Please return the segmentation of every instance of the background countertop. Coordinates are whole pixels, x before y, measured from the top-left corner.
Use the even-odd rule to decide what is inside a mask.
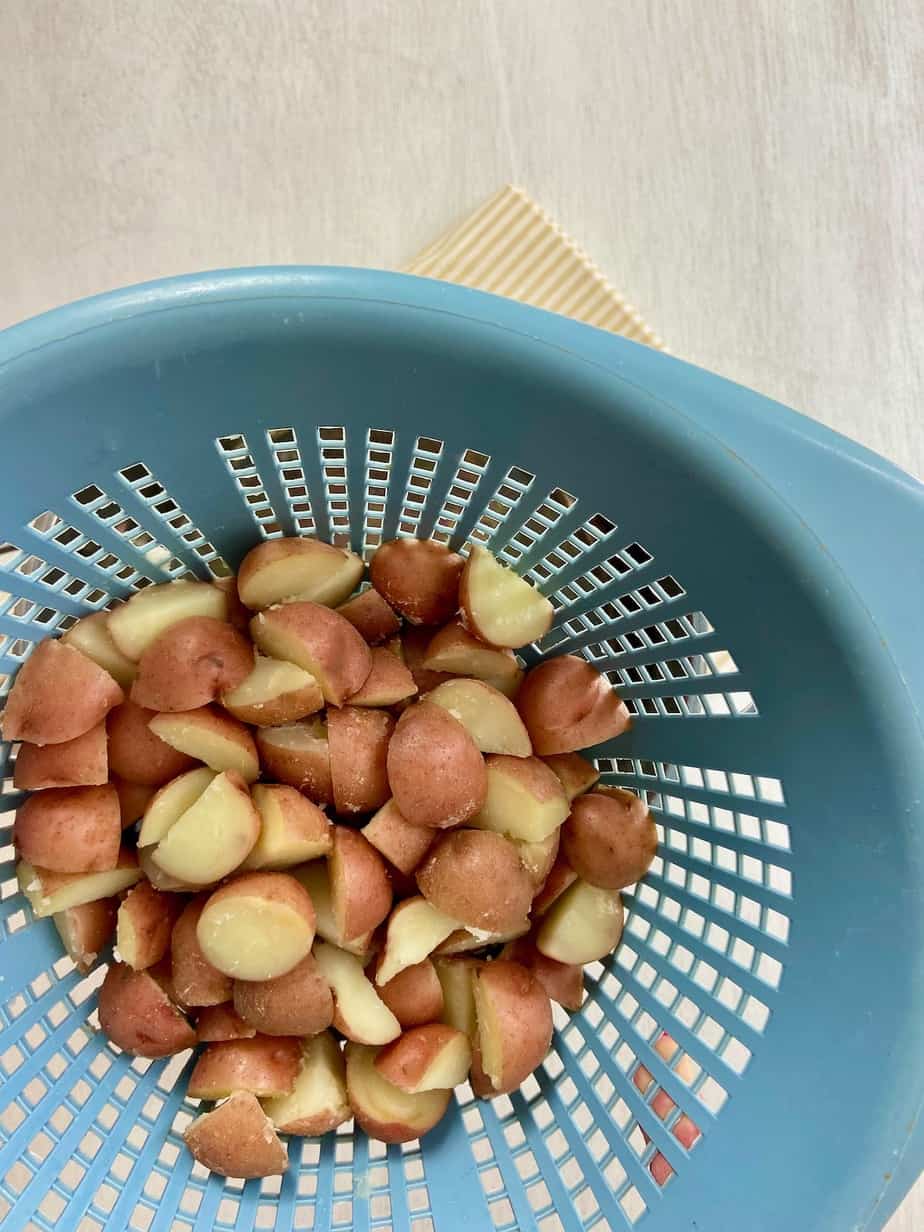
[[[75,297],[175,272],[241,264],[312,262],[397,267],[507,181],[520,184],[548,209],[655,327],[675,354],[749,384],[847,433],[924,479],[924,226],[921,65],[924,52],[924,8],[912,0],[432,0],[123,0],[8,0],[0,9],[0,327]],[[920,1184],[889,1232],[924,1227],[924,1185]]]

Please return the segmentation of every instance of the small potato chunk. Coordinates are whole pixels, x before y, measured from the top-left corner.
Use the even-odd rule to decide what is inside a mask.
[[[79,651],[108,673],[122,689],[129,691],[136,674],[136,664],[120,652],[109,632],[109,612],[102,611],[93,613],[79,620],[62,636],[61,641]]]
[[[250,641],[226,622],[200,616],[187,618],[172,625],[147,646],[138,663],[138,674],[131,688],[131,698],[137,705],[163,712],[189,711],[206,705],[242,684],[254,668],[254,652]]]
[[[398,1020],[402,1028],[406,1028],[440,1020],[444,1007],[443,990],[433,962],[429,958],[405,968],[382,985],[376,980],[379,995]],[[384,956],[380,955],[377,961],[376,976],[380,969]]]
[[[332,845],[331,825],[322,810],[293,787],[276,784],[256,784],[252,790],[252,798],[259,814],[261,827],[257,842],[241,865],[242,869],[276,871],[289,868],[328,855]]]
[[[657,852],[658,842],[657,828],[646,803],[630,790],[610,788],[605,791],[582,796],[573,802],[571,814],[562,829],[562,848],[564,856],[580,877],[592,885],[611,890],[623,889],[640,880],[648,870]]]
[[[421,696],[427,694],[441,683],[452,678],[449,673],[430,670],[423,666],[434,634],[433,630],[424,626],[405,626],[398,641],[401,657],[410,672]]]
[[[292,970],[281,976],[265,981],[235,981],[233,995],[235,1010],[239,1016],[266,1036],[314,1036],[329,1027],[333,1020],[334,1006],[330,987],[313,955],[309,953]]]
[[[146,588],[133,594],[128,601],[111,612],[108,623],[109,633],[119,651],[129,660],[137,662],[150,644],[171,626],[191,617],[208,617],[221,621],[227,620],[228,598],[220,589],[207,583],[189,580],[177,580],[171,582]]]
[[[155,792],[154,788],[146,785],[133,783],[114,776],[111,781],[119,799],[120,817],[123,831],[141,819]]]
[[[415,1094],[423,1091],[451,1089],[467,1080],[472,1058],[471,1044],[466,1034],[446,1024],[432,1023],[405,1031],[399,1038],[381,1049],[374,1063],[379,1075],[409,1094]]]
[[[569,802],[593,788],[600,778],[600,772],[591,762],[574,752],[546,756],[543,760],[559,779]]]
[[[66,742],[41,746],[23,742],[16,756],[13,784],[16,789],[31,790],[103,785],[108,781],[107,737],[105,724],[101,722],[84,734]]]
[[[137,854],[138,862],[144,876],[155,889],[168,893],[196,893],[204,888],[169,875],[157,865],[154,859],[155,847],[151,847],[137,847]]]
[[[243,1179],[257,1178],[283,1174],[289,1165],[286,1148],[276,1135],[271,1122],[252,1093],[239,1091],[215,1108],[195,1119],[184,1133],[184,1142],[195,1160],[218,1175]]]
[[[372,651],[372,668],[362,688],[351,696],[349,705],[363,707],[387,707],[395,705],[417,694],[417,686],[410,671],[396,655],[384,647],[374,647]]]
[[[142,875],[135,853],[128,847],[120,851],[116,867],[109,870],[90,873],[63,873],[32,865],[24,859],[17,866],[17,877],[21,890],[28,900],[35,916],[41,918],[103,898],[110,898],[139,881]]]
[[[168,875],[196,886],[212,885],[239,867],[256,842],[260,832],[260,819],[245,782],[237,773],[231,771],[218,774],[190,808],[173,824],[154,850],[153,861]]]
[[[237,980],[267,980],[283,975],[297,965],[311,949],[315,931],[315,913],[308,894],[297,880],[283,872],[257,873],[241,874],[211,894],[200,916],[196,931],[203,954],[214,967]]]
[[[100,1026],[105,1035],[122,1050],[133,1055],[154,1059],[169,1056],[195,1046],[195,1033],[184,1015],[172,1002],[158,981],[148,971],[134,971],[124,963],[113,963],[109,968],[99,992],[98,1005]]]
[[[196,1012],[195,1019],[197,1043],[211,1043],[231,1040],[255,1038],[257,1029],[243,1020],[235,1011],[232,1003],[228,1002],[217,1005],[203,1007]]]
[[[523,679],[523,671],[511,649],[488,646],[465,628],[461,621],[454,620],[437,632],[429,643],[422,666],[429,671],[482,680],[509,698],[515,697]]]
[[[109,766],[111,773],[129,782],[157,788],[195,766],[197,759],[172,747],[153,732],[148,724],[157,717],[157,712],[146,709],[128,700],[112,711],[107,720]]]
[[[460,598],[467,625],[483,641],[494,646],[516,649],[538,641],[550,630],[555,615],[551,602],[522,577],[502,564],[484,547],[474,545],[463,570],[460,585]]]
[[[189,1097],[210,1100],[222,1099],[241,1089],[259,1097],[272,1097],[292,1093],[300,1062],[300,1048],[297,1040],[288,1038],[274,1038],[258,1036],[209,1044],[200,1056],[189,1078],[187,1092]]]
[[[309,894],[315,911],[317,935],[337,947],[345,950],[365,962],[368,958],[372,942],[372,932],[365,933],[353,940],[347,940],[338,928],[333,910],[328,862],[324,860],[317,860],[289,870]]]
[[[206,767],[187,771],[163,786],[152,796],[145,810],[139,834],[139,847],[146,847],[158,844],[185,812],[195,804],[217,776],[216,772]]]
[[[319,805],[332,804],[334,800],[327,727],[323,719],[317,718],[278,727],[257,729],[256,740],[263,769],[270,778],[295,788]]]
[[[386,763],[390,739],[395,728],[394,720],[389,714],[350,706],[328,712],[327,729],[335,810],[343,816],[376,811],[390,798],[390,790]]]
[[[289,1095],[263,1100],[263,1107],[277,1129],[282,1132],[309,1137],[320,1136],[337,1128],[352,1116],[347,1096],[344,1058],[338,1043],[329,1032],[325,1031],[301,1042],[301,1065],[292,1091]]]
[[[4,741],[26,741],[35,745],[60,744],[76,739],[95,727],[123,700],[124,694],[108,672],[71,645],[51,639],[39,643],[17,673],[2,715],[2,737]]]
[[[149,725],[152,732],[171,747],[200,761],[218,772],[235,771],[247,782],[253,782],[258,778],[260,770],[258,754],[252,736],[245,726],[230,716],[211,707],[204,707],[178,714],[159,714],[151,720]]]
[[[504,960],[497,960],[482,966],[476,974],[474,984],[477,1025],[476,1063],[473,1067],[472,1086],[477,1096],[490,1098],[515,1091],[547,1055],[551,1040],[553,1024],[550,1002],[545,990],[533,974],[520,964]]]
[[[174,925],[185,903],[176,896],[159,891],[144,880],[133,887],[119,905],[117,921],[116,944],[121,960],[134,970],[144,970],[157,964],[168,952]]]
[[[91,873],[115,869],[119,859],[122,831],[118,795],[109,784],[101,786],[48,789],[30,796],[17,810],[13,831],[13,841],[22,857],[28,862],[58,873]]]
[[[330,900],[337,934],[347,942],[353,941],[375,928],[387,917],[392,905],[392,888],[387,869],[379,854],[360,833],[341,826],[333,826],[332,847],[328,862]]]
[[[418,872],[417,879],[422,895],[438,910],[459,921],[468,929],[486,930],[489,934],[517,928],[525,924],[532,898],[532,884],[513,844],[496,834],[480,831],[460,830],[448,833],[441,838]]]
[[[487,790],[487,773],[483,758],[465,728],[445,710],[424,700],[412,706],[402,714],[389,744],[387,758],[387,773],[396,806],[410,824],[441,829],[458,825],[467,821],[483,807]]]
[[[572,1011],[579,1010],[584,1001],[583,967],[578,964],[563,964],[549,958],[537,950],[530,937],[523,937],[508,943],[501,952],[499,958],[521,964],[532,972],[551,1000]]]
[[[535,920],[541,917],[548,909],[577,879],[577,874],[559,852],[557,857],[543,885],[534,898],[531,912],[531,916]]]
[[[370,1137],[386,1143],[398,1143],[421,1138],[440,1121],[449,1105],[450,1090],[434,1090],[411,1094],[404,1092],[381,1076],[375,1068],[377,1049],[350,1042],[345,1049],[348,1097],[356,1122]]]
[[[444,708],[464,726],[481,752],[528,758],[533,752],[527,731],[513,703],[501,692],[481,680],[459,678],[442,682],[428,694],[427,700]]]
[[[294,664],[257,655],[253,669],[239,685],[223,695],[221,699],[223,706],[238,720],[260,727],[272,727],[292,722],[319,711],[325,705],[320,686],[313,676]]]
[[[471,824],[528,843],[541,842],[555,832],[568,815],[568,803],[558,777],[538,758],[523,758],[492,754],[486,760],[488,784],[484,805]]]
[[[370,577],[373,586],[395,610],[402,614],[412,625],[436,625],[444,623],[459,609],[459,583],[464,563],[463,559],[444,545],[432,540],[398,539],[381,544],[370,561]]]
[[[337,611],[354,626],[368,644],[372,646],[385,641],[400,631],[401,622],[394,611],[376,589],[370,588],[338,607]]]
[[[541,756],[571,752],[607,741],[625,732],[632,725],[629,712],[606,678],[582,658],[568,655],[546,660],[529,671],[519,691],[516,704],[529,732],[535,753]]]
[[[533,842],[518,842],[516,846],[521,860],[529,875],[536,894],[545,885],[558,856],[560,844],[560,830],[556,829],[544,839]]]
[[[238,589],[242,602],[252,610],[261,611],[274,605],[297,600],[333,607],[343,603],[359,583],[364,571],[363,561],[347,549],[336,547],[317,539],[285,537],[266,541],[253,548],[242,561],[238,575]]]
[[[404,901],[395,908],[388,921],[385,946],[375,977],[376,986],[382,987],[403,971],[427,958],[440,943],[459,927],[459,921],[436,909],[425,898],[418,896]]]
[[[362,834],[385,858],[401,872],[408,875],[414,872],[434,842],[437,833],[431,828],[411,825],[402,815],[394,800],[390,799],[362,829]]]
[[[462,957],[435,958],[434,965],[443,993],[442,1021],[454,1027],[473,1041],[477,1035],[477,1023],[474,994],[474,979],[484,960]]]
[[[348,1039],[367,1044],[381,1044],[389,1042],[400,1034],[400,1023],[378,994],[374,986],[364,973],[362,964],[356,957],[325,942],[315,944],[314,955],[323,975],[333,992],[335,1007],[333,1025]]]
[[[212,584],[227,597],[227,614],[225,618],[236,630],[247,635],[251,613],[242,602],[239,595],[237,584],[237,576],[233,574],[214,578]]]
[[[345,619],[329,608],[311,602],[293,602],[269,609],[254,617],[250,625],[252,639],[263,653],[272,657],[296,664],[316,679],[328,704],[338,707],[362,687],[371,672],[372,658],[370,649],[356,629]]]
[[[117,899],[105,898],[70,907],[53,915],[53,921],[68,954],[78,971],[86,975],[94,966],[101,952],[112,938],[116,924]]]
[[[547,909],[536,932],[535,943],[538,950],[548,957],[565,964],[586,964],[603,958],[617,947],[622,934],[624,915],[620,892],[598,888],[578,879]]]
[[[199,920],[209,897],[202,893],[186,906],[174,925],[170,945],[172,981],[176,997],[183,1005],[199,1007],[218,1005],[231,1001],[233,994],[233,982],[229,976],[215,968],[206,957],[199,943],[197,932]]]

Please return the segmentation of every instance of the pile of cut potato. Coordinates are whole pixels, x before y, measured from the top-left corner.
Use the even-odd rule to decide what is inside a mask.
[[[571,1011],[583,1003],[583,965],[611,953],[623,932],[621,890],[644,876],[657,850],[657,830],[645,804],[631,791],[597,786],[598,771],[577,751],[617,736],[629,726],[628,712],[605,678],[579,656],[548,658],[526,672],[513,651],[542,639],[554,617],[549,600],[479,546],[465,559],[435,541],[395,540],[374,552],[367,590],[361,558],[313,538],[264,541],[245,557],[236,576],[211,583],[183,580],[142,589],[112,611],[93,614],[35,648],[17,675],[2,718],[3,739],[19,743],[13,784],[30,792],[14,819],[19,882],[37,917],[51,916],[74,963],[87,973],[114,938],[116,954],[98,991],[100,1028],[115,1045],[133,1055],[156,1059],[204,1044],[189,1076],[188,1095],[215,1104],[191,1123],[184,1138],[195,1159],[219,1174],[243,1178],[280,1174],[288,1163],[280,1133],[320,1136],[353,1117],[368,1134],[388,1143],[417,1139],[438,1124],[458,1083],[487,1098],[515,1090],[546,1056],[552,1035],[551,999]]]

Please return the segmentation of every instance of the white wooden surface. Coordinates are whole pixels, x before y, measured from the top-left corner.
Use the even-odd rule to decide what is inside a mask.
[[[263,262],[338,262],[396,267],[507,180],[520,183],[560,220],[660,331],[676,354],[744,381],[845,431],[924,478],[922,75],[924,16],[919,0],[231,0],[7,0],[0,4],[0,326],[90,292],[178,271]],[[922,1186],[889,1232],[924,1227]]]

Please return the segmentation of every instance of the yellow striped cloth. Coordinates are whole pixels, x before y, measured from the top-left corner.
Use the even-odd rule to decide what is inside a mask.
[[[663,350],[663,341],[550,216],[521,189],[508,184],[461,223],[449,229],[405,267],[405,272],[480,289],[558,313]]]

